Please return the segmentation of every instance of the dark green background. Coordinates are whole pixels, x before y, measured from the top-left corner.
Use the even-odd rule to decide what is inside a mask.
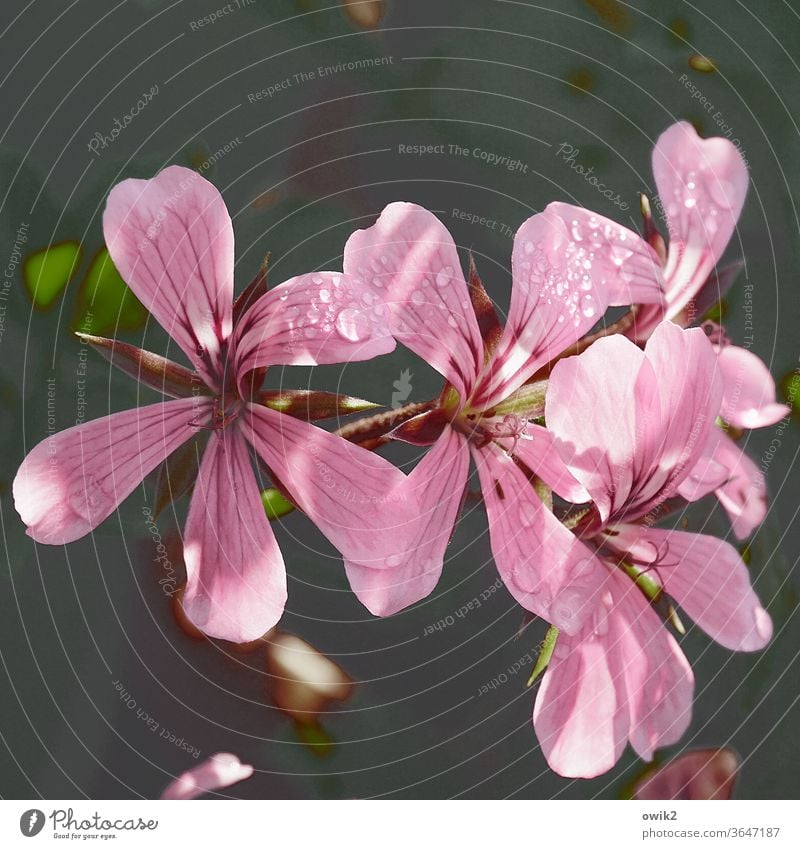
[[[653,192],[649,161],[654,138],[676,119],[692,119],[707,136],[720,132],[680,79],[686,73],[739,139],[751,166],[752,187],[730,256],[746,255],[747,266],[730,298],[727,326],[734,339],[744,326],[744,281],[753,283],[754,347],[778,378],[797,367],[800,20],[796,2],[661,2],[391,2],[379,31],[356,28],[332,0],[258,0],[195,32],[190,23],[226,4],[220,2],[5,0],[0,11],[2,267],[21,221],[29,224],[29,250],[67,239],[82,241],[87,258],[102,245],[99,217],[108,189],[125,176],[149,177],[168,163],[196,164],[238,138],[238,144],[205,173],[222,191],[235,222],[238,289],[252,277],[265,251],[272,251],[272,282],[318,268],[339,268],[344,239],[392,200],[412,200],[440,212],[464,254],[473,249],[492,297],[505,309],[509,295],[510,236],[452,218],[456,208],[503,222],[512,230],[551,200],[568,200],[624,220],[621,212],[556,156],[562,142],[581,150],[578,160],[635,207],[638,191]],[[68,427],[75,417],[79,343],[70,333],[83,267],[50,311],[33,310],[19,274],[12,281],[0,351],[0,495],[4,554],[0,571],[0,794],[7,797],[154,797],[171,776],[194,763],[182,750],[158,738],[121,703],[112,682],[119,679],[144,710],[204,753],[229,749],[256,765],[257,776],[230,791],[245,797],[473,796],[617,797],[643,766],[628,752],[609,775],[589,782],[563,780],[547,770],[530,724],[534,692],[524,690],[525,670],[486,696],[477,691],[533,649],[543,632],[538,623],[516,639],[522,613],[503,589],[452,627],[425,637],[424,631],[496,582],[482,507],[471,502],[455,535],[440,586],[430,599],[388,620],[375,620],[350,595],[336,552],[301,515],[290,515],[276,529],[288,566],[290,599],[282,627],[307,639],[342,665],[358,683],[352,698],[324,720],[337,745],[326,759],[312,754],[269,700],[261,654],[246,656],[186,637],[173,620],[140,511],[153,492],[136,492],[94,535],[61,549],[35,546],[27,537],[10,500],[10,482],[26,451],[47,434],[47,378],[55,378],[57,426]],[[753,576],[777,626],[775,642],[761,656],[731,655],[692,630],[683,641],[698,680],[694,722],[680,747],[730,744],[746,759],[738,792],[743,797],[800,796],[796,590],[797,428],[752,433],[747,448],[758,463],[777,434],[781,442],[769,469],[771,515],[751,546]],[[402,369],[413,371],[411,401],[437,393],[440,379],[406,350],[375,361],[341,368],[274,370],[271,383],[345,390],[388,405]],[[88,416],[156,400],[96,357],[89,360]],[[513,173],[469,157],[400,155],[397,145],[442,143],[506,154],[528,164],[527,174]],[[392,63],[311,80],[251,104],[247,95],[320,65],[392,56]],[[86,149],[155,84],[159,94],[99,157]],[[128,341],[164,351],[165,335],[153,326],[119,334]],[[692,518],[725,534],[727,525],[712,504],[702,504]],[[713,57],[718,71],[701,74],[688,66],[695,52]],[[178,526],[186,509],[159,518],[162,533]],[[398,462],[415,457],[394,449]]]

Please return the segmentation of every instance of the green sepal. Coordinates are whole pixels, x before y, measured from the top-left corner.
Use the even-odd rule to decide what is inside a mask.
[[[162,356],[145,350],[133,345],[104,337],[95,336],[78,331],[76,335],[82,343],[90,345],[111,364],[137,381],[169,397],[180,398],[211,394],[209,390],[202,379],[194,372]]]
[[[535,664],[531,674],[526,683],[526,688],[530,688],[549,665],[557,640],[559,633],[559,629],[551,625],[548,630],[540,646],[539,653]]]
[[[311,421],[356,413],[378,408],[382,405],[345,395],[321,391],[307,390],[283,390],[281,391],[264,391],[257,394],[257,402],[273,410],[307,421]]]

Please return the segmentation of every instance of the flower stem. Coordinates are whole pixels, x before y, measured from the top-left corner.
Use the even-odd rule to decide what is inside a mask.
[[[401,407],[358,419],[343,426],[334,432],[341,437],[371,450],[390,441],[386,435],[390,431],[407,420],[419,414],[429,410],[436,404],[435,400],[413,403]]]

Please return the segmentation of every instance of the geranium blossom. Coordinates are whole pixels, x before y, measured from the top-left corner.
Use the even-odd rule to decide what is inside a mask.
[[[657,254],[632,232],[598,215],[574,228],[549,208],[525,221],[515,236],[512,258],[513,287],[507,323],[501,330],[491,309],[484,316],[484,327],[479,326],[452,236],[433,214],[414,204],[394,203],[385,208],[374,226],[353,234],[345,247],[344,272],[367,282],[391,310],[391,333],[441,373],[449,382],[438,405],[394,430],[393,437],[432,447],[410,476],[407,486],[420,503],[426,538],[448,541],[466,488],[470,452],[477,465],[488,513],[493,553],[503,581],[522,605],[568,631],[573,630],[566,597],[555,598],[564,578],[585,559],[578,541],[543,505],[532,485],[534,473],[563,498],[577,502],[588,500],[586,492],[567,471],[552,448],[551,433],[532,420],[543,413],[543,384],[524,385],[539,369],[568,349],[602,317],[608,306],[661,300],[661,284]],[[431,593],[442,571],[441,557],[380,571],[349,563],[350,584],[369,609],[385,616]],[[529,591],[543,582],[552,590],[548,594]]]
[[[701,139],[689,122],[675,123],[658,138],[652,157],[653,171],[670,238],[665,248],[659,235],[653,240],[663,247],[664,303],[641,306],[627,334],[640,343],[647,339],[663,317],[685,327],[696,324],[730,284],[734,275],[713,273],[732,237],[744,204],[749,182],[746,164],[736,146],[724,138]],[[745,348],[733,346],[721,328],[710,329],[718,353],[723,380],[723,404],[719,415],[733,428],[754,428],[772,425],[788,414],[788,406],[777,403],[775,385],[770,373],[758,356]],[[736,536],[746,538],[766,515],[765,485],[761,473],[728,436],[721,440],[712,432],[704,463],[712,460],[729,471],[715,493],[728,513]],[[586,223],[593,213],[569,204],[551,205],[565,221]]]
[[[562,460],[591,496],[594,509],[577,528],[584,559],[571,613],[580,630],[560,634],[536,700],[533,723],[549,765],[564,776],[592,777],[612,768],[628,740],[641,758],[650,759],[656,748],[678,741],[690,722],[693,680],[689,664],[641,590],[621,567],[645,574],[681,606],[708,635],[729,649],[752,652],[765,646],[772,634],[771,620],[751,589],[747,568],[731,544],[709,536],[652,527],[664,502],[680,493],[696,497],[715,485],[713,468],[692,480],[721,403],[723,390],[715,352],[701,329],[683,330],[667,321],[657,327],[643,351],[621,335],[599,340],[579,356],[560,361],[551,372],[545,416]]]
[[[235,755],[223,752],[215,754],[202,763],[181,774],[166,787],[160,798],[164,800],[190,800],[198,798],[206,793],[225,788],[251,777],[253,773],[253,766],[242,763]]]
[[[103,218],[105,238],[114,263],[135,294],[190,360],[195,371],[135,349],[141,374],[150,361],[158,361],[162,392],[189,396],[113,414],[50,436],[33,449],[23,463],[13,484],[15,506],[36,542],[54,544],[73,542],[99,525],[166,457],[198,433],[209,433],[186,522],[184,539],[187,585],[182,604],[193,623],[210,636],[243,642],[259,637],[279,620],[287,595],[284,563],[263,507],[251,457],[251,446],[294,500],[352,565],[377,569],[430,557],[411,520],[417,509],[396,493],[405,476],[385,460],[311,424],[259,403],[258,388],[267,365],[313,365],[367,359],[394,349],[383,305],[374,301],[370,287],[355,276],[328,271],[298,276],[267,292],[245,311],[233,301],[234,238],[231,219],[215,186],[187,168],[169,167],[150,180],[127,180],[112,189]]]

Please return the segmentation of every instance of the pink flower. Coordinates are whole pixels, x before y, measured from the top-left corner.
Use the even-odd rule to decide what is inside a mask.
[[[621,335],[599,340],[581,355],[560,361],[552,371],[545,414],[558,451],[569,470],[590,494],[597,513],[577,527],[585,559],[572,584],[569,612],[580,629],[560,634],[536,701],[533,721],[545,756],[553,770],[570,777],[594,777],[615,764],[628,740],[640,757],[650,760],[656,748],[678,741],[690,722],[693,678],[688,662],[629,573],[643,574],[674,601],[712,638],[731,650],[754,651],[766,645],[772,634],[771,620],[751,588],[747,568],[732,545],[709,536],[651,527],[665,503],[678,494],[696,498],[715,485],[719,471],[711,465],[691,480],[714,423],[723,392],[715,352],[701,329],[683,330],[668,321],[658,326],[643,351]]]
[[[160,798],[164,800],[188,800],[195,799],[206,793],[225,788],[251,777],[253,773],[253,766],[241,763],[235,755],[227,753],[217,753],[205,761],[180,775],[166,787]]]
[[[199,433],[209,433],[187,519],[184,539],[187,584],[182,604],[193,623],[210,636],[241,642],[260,637],[280,619],[287,595],[284,563],[263,507],[251,459],[252,447],[297,504],[355,568],[379,568],[427,557],[424,543],[416,547],[415,505],[393,499],[405,476],[385,460],[307,422],[257,403],[263,371],[268,365],[313,365],[367,359],[394,349],[383,305],[374,302],[371,288],[352,275],[328,271],[297,276],[263,295],[245,311],[233,299],[234,242],[232,223],[218,190],[191,170],[171,166],[150,180],[127,180],[112,189],[104,216],[105,239],[115,264],[135,294],[193,364],[194,372],[164,360],[162,392],[188,396],[118,413],[66,430],[44,440],[28,454],[13,483],[15,505],[34,540],[61,545],[75,540],[97,527],[170,453]]]
[[[674,799],[693,800],[730,800],[739,769],[739,758],[731,749],[723,748],[688,751],[673,759],[637,782],[633,797],[640,800],[670,800]]]
[[[452,236],[433,214],[414,204],[394,203],[386,207],[373,227],[353,233],[345,246],[344,272],[367,281],[390,308],[392,335],[438,370],[448,382],[438,407],[401,425],[392,436],[432,448],[410,475],[407,485],[420,505],[426,538],[440,541],[443,554],[466,490],[470,453],[476,462],[489,518],[492,548],[502,578],[520,604],[570,632],[572,627],[555,597],[564,577],[586,558],[581,543],[544,507],[531,482],[534,473],[561,496],[578,503],[589,498],[554,453],[551,433],[531,420],[543,414],[544,384],[525,384],[536,372],[575,343],[602,317],[608,306],[661,299],[657,255],[630,231],[596,215],[574,227],[560,218],[557,203],[525,221],[516,234],[512,256],[513,286],[508,320],[501,330],[490,306],[479,325]],[[370,610],[382,616],[396,611],[431,593],[442,570],[441,556],[382,572],[350,563],[347,570],[353,589]],[[530,588],[545,583],[551,592],[532,594]],[[472,280],[472,294],[479,300],[485,296]]]
[[[651,158],[654,175],[669,234],[663,266],[664,303],[641,306],[629,334],[638,341],[645,341],[664,317],[682,326],[694,325],[732,282],[734,274],[712,274],[729,243],[744,205],[749,179],[746,165],[736,146],[724,138],[701,139],[689,122],[675,123],[658,138]],[[790,408],[776,402],[775,384],[765,364],[752,352],[730,344],[725,335],[715,330],[724,388],[720,416],[736,429],[770,426],[788,414]],[[728,513],[738,538],[747,537],[766,515],[763,480],[751,471],[752,462],[734,444],[721,446],[714,436],[713,445],[720,450],[715,462],[728,461],[729,477],[715,492]],[[574,206],[558,205],[564,220],[585,223],[593,214]]]

